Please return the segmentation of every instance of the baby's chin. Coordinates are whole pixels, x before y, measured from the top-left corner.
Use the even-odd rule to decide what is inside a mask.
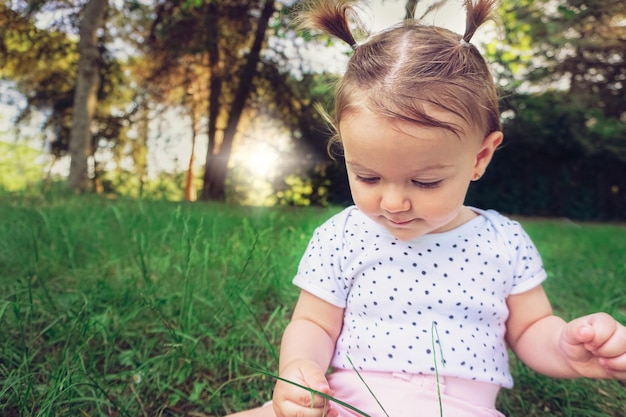
[[[380,218],[375,221],[381,225],[394,237],[403,241],[407,241],[415,239],[425,235],[431,232],[423,223],[418,220],[412,220],[411,222],[403,224],[396,224],[390,223],[386,218]]]

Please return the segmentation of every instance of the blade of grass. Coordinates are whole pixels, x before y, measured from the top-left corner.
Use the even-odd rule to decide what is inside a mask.
[[[437,394],[439,403],[440,417],[443,417],[443,409],[441,393],[441,389],[439,381],[439,371],[437,361],[437,357],[436,348],[435,344],[438,344],[440,349],[442,365],[445,366],[446,361],[443,356],[443,350],[441,346],[437,326],[437,322],[433,320],[431,331],[431,340],[433,352],[433,358],[435,370],[435,375],[437,383]]]
[[[335,398],[329,395],[289,380],[278,376],[268,372],[255,368],[250,368],[262,374],[281,381],[285,382],[303,389],[307,391],[313,395],[318,395],[325,399],[336,403],[364,417],[371,417],[370,415],[363,411],[345,402]]]
[[[350,357],[348,355],[347,358],[354,371],[355,371],[360,380],[361,380],[377,403],[381,409],[387,417],[390,417],[378,399],[369,386],[362,377],[354,365]]]

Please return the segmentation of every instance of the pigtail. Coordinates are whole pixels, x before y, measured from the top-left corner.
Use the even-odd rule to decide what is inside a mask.
[[[348,44],[355,51],[358,45],[350,28],[350,17],[352,16],[359,24],[358,18],[354,10],[354,5],[358,0],[315,0],[310,2],[307,7],[299,16],[299,26],[307,28],[321,30],[340,39]]]
[[[496,4],[496,0],[465,0],[465,7],[467,12],[466,17],[466,26],[464,34],[461,41],[462,44],[468,44],[476,31],[481,25],[491,18],[492,11]]]

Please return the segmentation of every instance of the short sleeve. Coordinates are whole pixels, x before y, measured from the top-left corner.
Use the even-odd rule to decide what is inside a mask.
[[[481,210],[475,209],[490,221],[502,240],[506,248],[509,255],[509,264],[512,270],[513,280],[510,290],[511,295],[519,294],[530,290],[541,284],[547,277],[540,254],[529,236],[519,222],[510,219],[494,210]]]
[[[345,211],[334,216],[316,229],[299,264],[298,270],[293,282],[298,287],[340,308],[345,308],[349,287],[343,277],[341,267],[342,253],[344,249],[343,231],[345,223]]]
[[[530,290],[541,284],[547,277],[539,251],[520,223],[509,219],[501,215],[502,220],[500,227],[509,248],[513,265],[513,286],[511,289],[511,294],[520,294]]]
[[[530,290],[541,284],[547,277],[540,254],[531,239],[518,222],[511,222],[511,229],[512,241],[514,252],[514,266],[513,287],[511,291],[511,295],[523,293]]]

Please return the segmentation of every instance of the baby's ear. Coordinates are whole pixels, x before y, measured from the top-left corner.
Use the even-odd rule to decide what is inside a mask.
[[[485,137],[478,152],[476,156],[476,160],[474,170],[475,174],[478,174],[478,176],[482,176],[491,160],[495,151],[502,142],[503,140],[503,133],[500,131],[494,131]]]

